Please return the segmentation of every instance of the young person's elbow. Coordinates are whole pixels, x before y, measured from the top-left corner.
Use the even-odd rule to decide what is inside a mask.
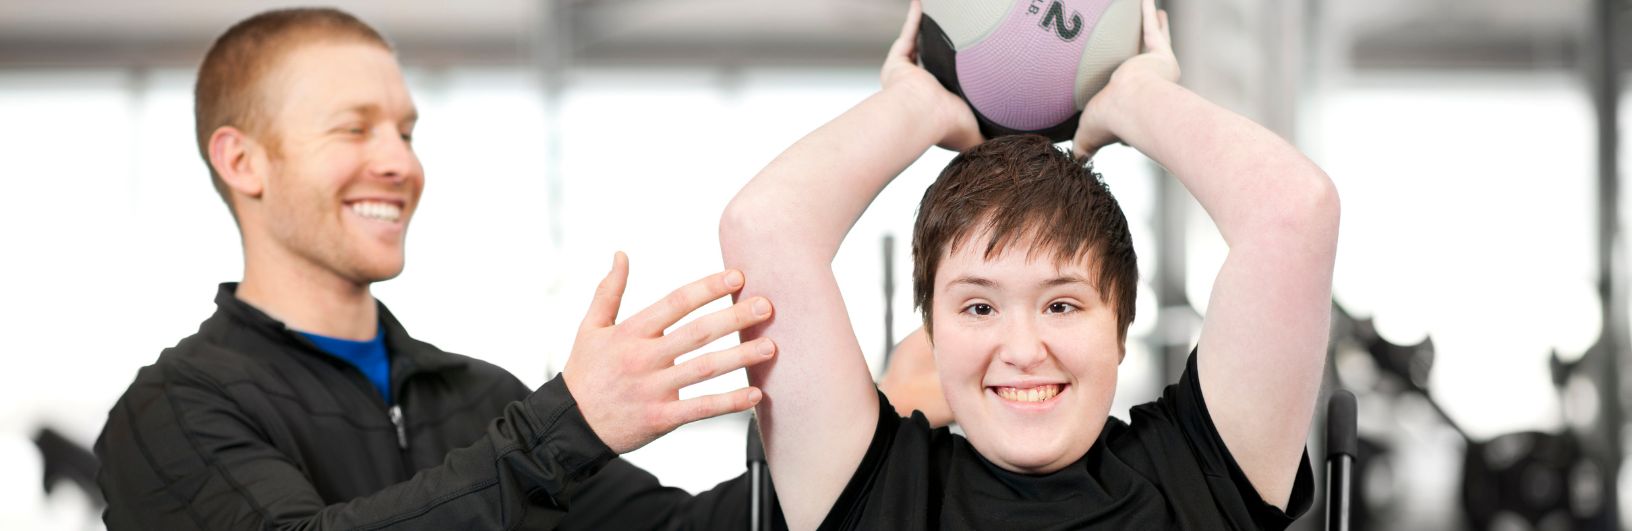
[[[1268,224],[1273,233],[1314,243],[1335,243],[1338,235],[1341,213],[1340,199],[1335,185],[1323,170],[1311,163],[1299,170],[1300,178],[1292,180],[1281,190],[1282,198],[1270,214]]]
[[[722,213],[719,225],[719,240],[723,252],[730,256],[734,251],[754,247],[763,243],[764,233],[764,218],[752,204],[739,197],[733,199]]]
[[[1336,242],[1338,235],[1341,218],[1341,201],[1335,184],[1323,170],[1311,164],[1311,174],[1304,204],[1303,214],[1306,218],[1313,236],[1322,241]]]

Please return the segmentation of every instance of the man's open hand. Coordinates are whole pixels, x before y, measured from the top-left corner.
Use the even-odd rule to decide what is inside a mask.
[[[628,277],[628,258],[621,251],[615,255],[613,269],[600,284],[578,333],[562,377],[594,433],[619,455],[632,451],[686,423],[752,408],[763,398],[760,389],[749,387],[726,393],[679,400],[680,389],[771,358],[776,346],[768,339],[759,339],[675,365],[675,360],[720,338],[767,320],[773,312],[769,301],[761,296],[744,300],[727,309],[701,317],[665,335],[664,331],[705,304],[739,291],[745,282],[740,271],[731,270],[715,274],[686,285],[621,323],[615,323]]]

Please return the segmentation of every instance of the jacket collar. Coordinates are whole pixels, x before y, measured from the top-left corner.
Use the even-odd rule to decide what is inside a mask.
[[[465,367],[467,363],[464,358],[446,353],[432,345],[412,338],[402,325],[384,305],[376,300],[381,325],[385,333],[386,346],[392,360],[391,372],[393,381],[421,372],[437,372]],[[308,353],[328,357],[328,354],[318,349],[308,340],[282,322],[236,297],[237,282],[220,283],[215,299],[217,314],[204,324],[202,331],[208,331],[214,322],[218,328],[229,323],[217,321],[229,320],[275,342],[282,343]]]

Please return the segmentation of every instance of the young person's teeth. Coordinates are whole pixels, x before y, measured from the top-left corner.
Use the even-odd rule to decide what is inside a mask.
[[[1058,394],[1060,390],[1060,386],[1056,384],[1051,384],[1025,389],[1020,389],[1009,387],[998,388],[997,392],[1001,398],[1011,401],[1022,402],[1041,402],[1049,400]]]

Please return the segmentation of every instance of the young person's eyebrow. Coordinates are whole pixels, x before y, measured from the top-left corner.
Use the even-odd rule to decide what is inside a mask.
[[[1089,287],[1094,287],[1093,283],[1083,277],[1067,275],[1047,280],[1039,283],[1040,287],[1054,287],[1069,284],[1083,284]]]
[[[997,286],[996,281],[980,277],[964,276],[952,280],[948,285],[949,287],[964,284],[987,288],[993,288]]]

